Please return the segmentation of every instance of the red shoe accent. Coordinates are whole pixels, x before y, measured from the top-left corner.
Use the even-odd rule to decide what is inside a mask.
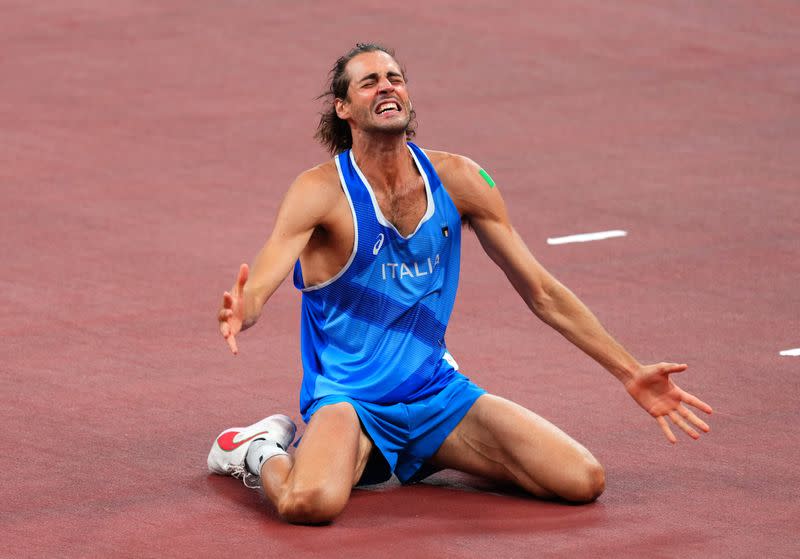
[[[237,441],[234,439],[241,433],[237,431],[228,431],[219,436],[217,440],[217,443],[222,450],[230,452],[236,449],[243,444],[258,436],[268,434],[268,431],[259,432],[243,440]]]

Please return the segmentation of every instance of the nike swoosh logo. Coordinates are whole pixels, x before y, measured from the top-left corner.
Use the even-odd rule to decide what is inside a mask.
[[[383,244],[384,240],[384,234],[380,233],[378,239],[373,248],[373,255],[377,255],[381,248]]]
[[[242,433],[234,431],[224,433],[218,437],[217,442],[218,446],[223,450],[229,452],[235,450],[243,444],[261,435],[269,434],[269,431],[263,431],[252,435],[242,440],[236,440],[236,437]]]

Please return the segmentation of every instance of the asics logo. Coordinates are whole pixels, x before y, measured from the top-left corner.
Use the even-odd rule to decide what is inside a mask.
[[[384,242],[384,234],[382,233],[380,234],[379,234],[378,238],[373,248],[373,255],[377,255],[380,250],[381,249]]]
[[[237,431],[230,431],[224,433],[218,437],[217,442],[218,445],[222,450],[230,452],[236,449],[243,444],[258,436],[268,434],[270,431],[263,431],[252,435],[246,438],[239,440],[236,438],[242,433]]]

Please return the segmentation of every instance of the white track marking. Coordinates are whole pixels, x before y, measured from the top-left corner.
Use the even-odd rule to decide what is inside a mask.
[[[610,231],[605,231],[592,233],[578,234],[561,237],[549,238],[547,240],[548,245],[557,245],[571,243],[592,241],[627,236],[627,232],[623,230],[612,230]]]
[[[780,350],[779,355],[784,356],[800,356],[800,348],[794,348],[796,349],[792,349],[781,351]]]

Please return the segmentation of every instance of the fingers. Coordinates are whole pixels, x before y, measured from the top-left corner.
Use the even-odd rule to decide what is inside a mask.
[[[664,434],[671,444],[676,444],[677,440],[670,428],[664,416],[660,416],[656,418],[656,419]]]
[[[660,373],[666,374],[681,373],[687,370],[688,366],[687,364],[665,363],[660,364],[661,369]]]
[[[225,339],[234,355],[238,354],[238,348],[228,320],[233,316],[233,312],[232,308],[233,304],[233,300],[232,295],[228,292],[224,292],[223,299],[223,307],[219,310],[218,317],[220,332]]]
[[[224,321],[220,321],[220,332],[225,339],[231,350],[234,355],[238,354],[238,347],[236,342],[235,337],[231,330],[230,325]]]
[[[226,336],[226,340],[233,354],[236,355],[238,354],[238,347],[234,335],[230,334],[231,335]]]
[[[670,411],[668,415],[674,424],[684,431],[687,435],[696,440],[700,438],[700,436],[680,415],[680,414],[673,410],[674,411]]]
[[[218,317],[220,332],[225,339],[231,351],[234,355],[238,354],[238,348],[233,330],[229,321],[234,315],[234,294],[239,301],[241,299],[244,286],[247,281],[249,273],[249,266],[244,262],[240,267],[237,275],[236,282],[233,289],[233,293],[226,291],[224,292],[222,306],[218,313]],[[238,325],[235,331],[239,331]]]
[[[712,410],[711,406],[704,402],[698,398],[688,393],[683,392],[682,396],[682,400],[686,403],[708,414],[711,414],[713,410]]]
[[[227,322],[227,320],[233,316],[233,312],[232,309],[228,308],[221,308],[218,314],[218,321],[221,322]]]
[[[672,410],[665,416],[659,416],[655,418],[670,443],[675,444],[677,440],[668,423],[665,417],[669,417],[672,423],[684,431],[687,435],[696,440],[700,438],[700,434],[688,423],[690,423],[707,433],[711,428],[704,422],[697,417],[689,410],[680,405],[676,410]]]
[[[681,398],[683,402],[695,407],[708,414],[712,414],[712,410],[711,406],[694,396],[684,391],[681,391]],[[661,373],[666,374],[681,373],[688,369],[688,364],[661,363]]]
[[[249,268],[247,264],[243,263],[240,267],[237,277],[236,284],[236,289],[239,293],[243,289],[245,284],[247,281],[249,274]]]
[[[686,408],[682,405],[679,405],[677,409],[678,413],[684,418],[704,432],[710,432],[710,427],[706,423],[699,418],[690,410]]]

